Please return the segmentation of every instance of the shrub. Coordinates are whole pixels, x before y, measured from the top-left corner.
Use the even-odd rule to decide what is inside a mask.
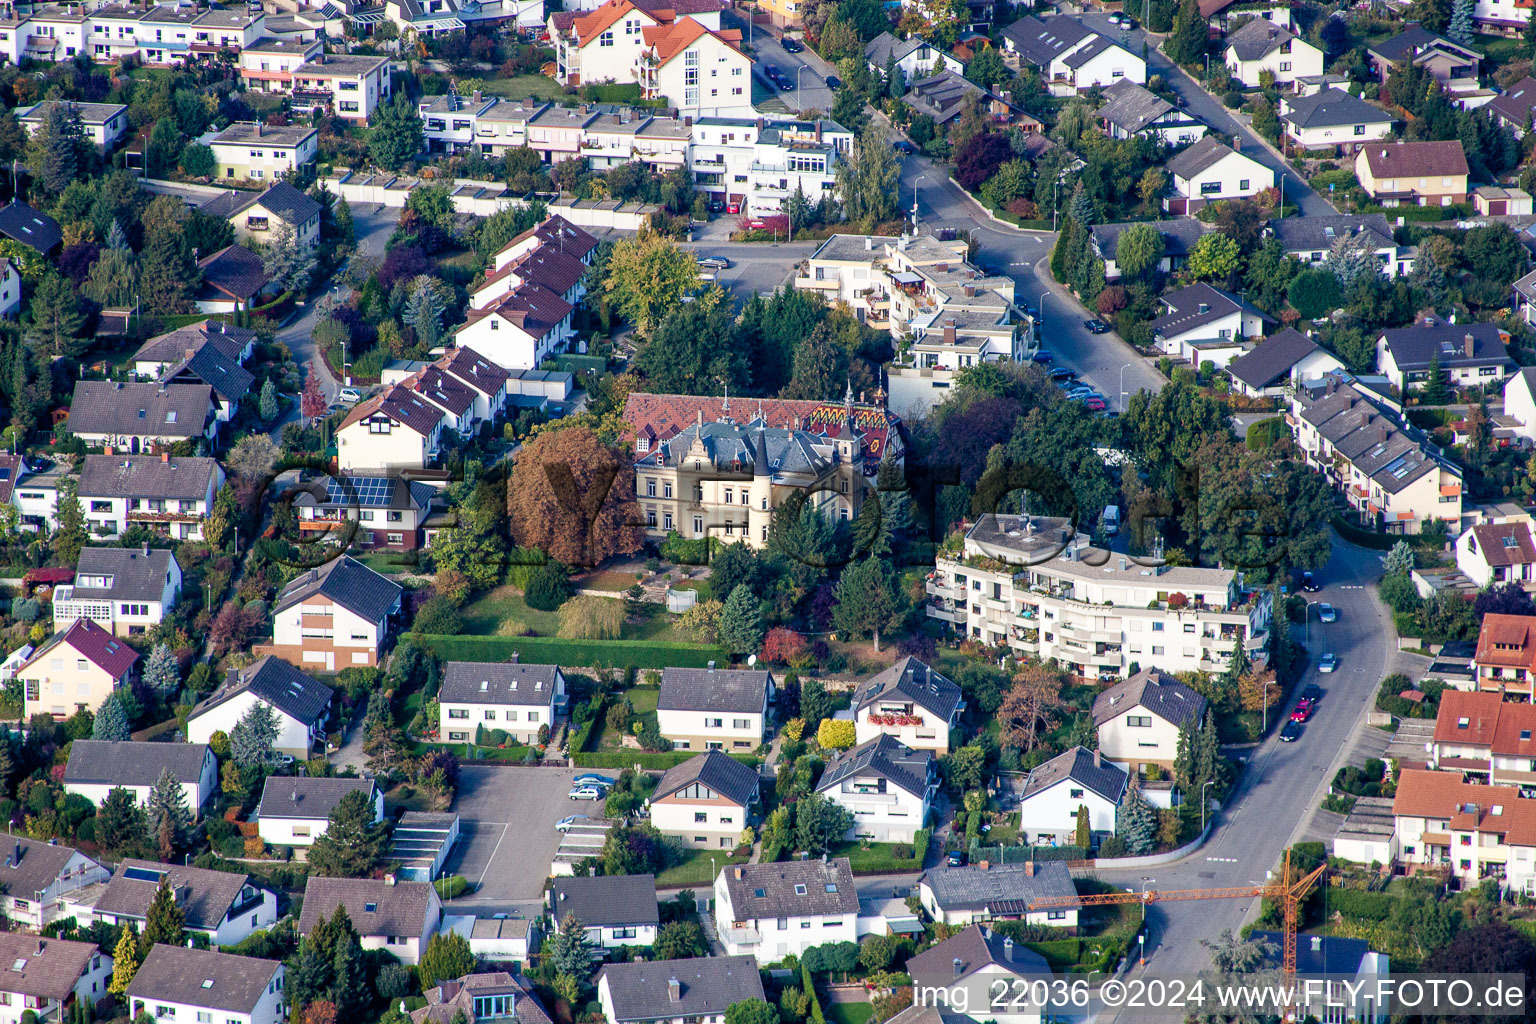
[[[568,574],[564,568],[556,563],[549,563],[535,569],[528,582],[524,595],[525,601],[533,608],[544,611],[555,611],[570,598],[571,593]]]
[[[1245,95],[1237,90],[1233,90],[1225,93],[1222,98],[1223,104],[1230,109],[1238,109],[1242,107],[1245,101]]]
[[[852,746],[855,741],[855,727],[853,721],[828,718],[821,721],[816,740],[823,748],[831,750],[842,750]]]
[[[1009,213],[1023,220],[1030,220],[1036,218],[1038,211],[1036,204],[1031,200],[1019,196],[1008,203],[1006,208]]]
[[[414,621],[415,628],[423,632],[444,635],[455,635],[463,630],[463,620],[458,610],[449,599],[442,597],[434,597],[423,604]]]

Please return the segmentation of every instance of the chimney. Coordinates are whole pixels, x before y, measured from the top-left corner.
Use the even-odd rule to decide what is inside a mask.
[[[394,886],[396,883],[396,876],[392,873],[386,873],[384,877],[385,884],[388,886]]]
[[[943,330],[943,340],[946,345],[953,346],[956,341],[956,330],[953,322],[946,324]]]
[[[1473,356],[1474,346],[1474,336],[1470,333],[1464,334],[1464,353],[1465,357],[1469,358]]]
[[[114,454],[113,447],[109,445],[104,447],[104,454],[109,456]]]
[[[168,450],[161,453],[161,459],[162,463],[169,463],[170,459],[170,455]]]
[[[716,662],[713,660],[708,661],[707,670],[712,673],[716,670]]]
[[[866,251],[872,251],[873,245],[873,236],[866,236],[864,240],[864,247]]]
[[[1311,936],[1311,947],[1313,952],[1318,952],[1321,950],[1322,936]]]
[[[259,139],[263,134],[263,124],[260,120],[255,123],[255,134]]]
[[[1102,752],[1098,749],[1093,750],[1093,761],[1095,768],[1102,767]]]
[[[519,654],[517,651],[513,651],[510,657],[510,663],[515,664],[519,664]]]
[[[815,140],[818,145],[822,142],[822,132],[823,130],[821,121],[818,117],[815,124]]]
[[[291,802],[296,804],[298,799],[297,792],[295,788],[291,793]]]
[[[741,866],[734,866],[733,871],[735,880],[741,880],[743,876],[743,870]]]
[[[1003,944],[1003,955],[1005,960],[1012,961],[1014,948],[1014,943],[1011,937],[1005,937]]]
[[[680,981],[674,976],[669,979],[668,983],[668,995],[671,1002],[679,1002],[681,997],[681,988]]]
[[[1235,151],[1240,152],[1242,147],[1242,137],[1239,135],[1234,135],[1232,141],[1232,149]]]
[[[765,120],[760,117],[755,120],[755,128],[760,133],[764,130],[765,124]]]
[[[9,866],[14,867],[19,866],[22,856],[22,849],[19,840],[14,845],[11,862]]]
[[[1026,877],[1034,877],[1035,873],[1035,862],[1032,860],[1028,860],[1024,862],[1025,873]]]
[[[36,955],[42,955],[45,948],[45,942],[40,936],[37,941]]]
[[[952,961],[954,977],[958,978],[962,975],[963,967],[963,962],[960,958],[956,957]]]
[[[479,104],[482,100],[482,90],[477,89],[472,92],[472,100],[475,104]]]
[[[990,862],[987,860],[981,860],[977,865],[980,870],[985,871],[990,868]]]

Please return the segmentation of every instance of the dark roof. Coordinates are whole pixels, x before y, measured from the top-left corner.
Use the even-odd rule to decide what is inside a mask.
[[[331,688],[320,683],[287,662],[273,655],[268,655],[248,667],[230,670],[222,684],[193,710],[188,719],[195,719],[247,691],[280,712],[306,725],[319,721],[328,709],[333,693]]]
[[[556,691],[556,680],[561,677],[558,666],[504,662],[500,663],[478,662],[447,662],[437,700],[444,703],[548,706]]]
[[[14,897],[34,898],[57,879],[69,861],[78,851],[71,847],[14,836],[8,836],[0,850],[5,854],[0,861],[0,885],[6,893]]]
[[[554,879],[549,892],[549,905],[557,927],[569,914],[587,927],[656,926],[660,921],[655,879],[652,874],[580,877],[561,877]]]
[[[307,482],[294,493],[295,504],[302,507],[349,509],[373,508],[427,511],[437,490],[427,483],[396,477],[344,473],[333,476],[323,476]]]
[[[853,701],[854,709],[859,710],[893,693],[902,696],[947,721],[962,703],[961,691],[958,685],[923,662],[907,655],[888,668],[878,673],[856,689]]]
[[[424,994],[428,1004],[410,1012],[413,1024],[450,1024],[461,1011],[467,1019],[474,1019],[474,1001],[477,996],[495,995],[512,996],[514,1001],[513,1015],[520,1024],[550,1024],[551,1018],[538,999],[526,977],[502,971],[472,974],[451,980],[445,979]],[[526,924],[529,922],[507,919],[502,921],[477,921],[476,936],[479,924],[498,925]]]
[[[1466,176],[1469,171],[1462,144],[1458,138],[1453,140],[1388,143],[1374,142],[1366,145],[1362,151],[1372,176],[1377,179],[1419,176]]]
[[[457,416],[462,416],[472,408],[477,396],[474,390],[454,376],[446,373],[435,364],[431,364],[409,377],[402,383],[430,403],[446,410]]]
[[[771,679],[768,671],[759,669],[664,668],[657,710],[710,711],[730,713],[762,713]]]
[[[1059,16],[1043,20],[1027,15],[1002,30],[1003,37],[1012,44],[1026,62],[1038,66],[1048,65],[1051,60],[1094,33],[1071,18]]]
[[[1300,391],[1300,417],[1315,427],[1319,434],[1330,442],[1334,450],[1388,493],[1396,493],[1437,468],[1458,477],[1462,474],[1456,463],[1444,459],[1422,442],[1417,431],[1406,427],[1389,409],[1355,387],[1340,386],[1340,377],[1330,375],[1321,390],[1307,389]]]
[[[1095,725],[1100,725],[1112,718],[1133,708],[1140,707],[1178,727],[1189,724],[1198,730],[1205,716],[1206,698],[1168,674],[1156,669],[1145,669],[1103,691],[1095,699],[1091,709]]]
[[[1262,18],[1254,18],[1230,34],[1226,41],[1226,48],[1232,50],[1239,61],[1252,61],[1259,60],[1278,49],[1281,45],[1298,37],[1284,27]]]
[[[132,648],[89,618],[80,618],[63,631],[56,633],[35,651],[26,664],[32,665],[59,644],[66,643],[116,680],[122,680],[131,670],[140,657]]]
[[[257,338],[253,330],[228,324],[220,320],[207,320],[169,332],[148,340],[134,355],[134,362],[158,362],[173,366],[187,358],[187,352],[209,344],[227,358],[238,362],[244,349]]]
[[[1282,120],[1301,128],[1312,128],[1353,124],[1390,122],[1394,119],[1390,114],[1349,93],[1330,87],[1308,96],[1288,98],[1288,110],[1280,115]]]
[[[1437,356],[1441,365],[1446,367],[1495,363],[1512,367],[1505,340],[1506,334],[1499,325],[1491,323],[1451,324],[1437,317],[1427,317],[1412,326],[1383,330],[1380,336],[1401,371],[1427,369],[1432,359]],[[1471,355],[1466,353],[1466,340],[1472,338]]]
[[[1085,64],[1094,57],[1112,47],[1118,48],[1118,44],[1106,36],[1096,33],[1090,39],[1063,59],[1063,63],[1072,68],[1078,68]]]
[[[286,818],[327,819],[345,795],[356,790],[371,795],[377,787],[370,779],[309,777],[271,776],[266,779],[256,817],[276,819]]]
[[[1270,221],[1270,230],[1288,252],[1315,251],[1328,251],[1336,238],[1365,233],[1377,249],[1395,246],[1393,231],[1383,214],[1292,217]]]
[[[236,361],[225,356],[209,345],[204,345],[196,350],[182,362],[166,370],[162,379],[182,383],[200,383],[209,385],[218,397],[231,404],[236,403],[248,393],[255,379],[253,374]]]
[[[1043,957],[1025,946],[977,924],[972,924],[960,932],[909,959],[906,970],[917,986],[944,986],[966,977],[987,966],[996,966],[1013,973],[1029,975],[1050,975],[1050,969]]]
[[[1,991],[63,1002],[69,999],[75,986],[100,950],[95,943],[51,938],[43,939],[29,933],[0,933],[0,961],[10,965],[0,983]]]
[[[470,348],[460,346],[450,350],[438,360],[438,365],[454,376],[487,395],[494,395],[504,386],[511,375],[507,370],[492,362]]]
[[[72,596],[77,599],[92,599],[162,602],[174,559],[172,552],[168,549],[117,548],[89,545],[82,548],[76,564],[76,578]],[[88,576],[104,576],[112,578],[106,587],[83,585],[79,578]]]
[[[202,434],[213,411],[213,390],[206,384],[95,381],[81,380],[76,383],[70,406],[68,428],[73,433],[191,438]]]
[[[30,247],[45,255],[61,245],[63,236],[60,226],[53,218],[23,202],[14,200],[0,211],[0,234]]]
[[[243,246],[236,244],[224,248],[200,260],[198,264],[203,273],[203,284],[242,301],[249,300],[268,285],[269,279],[264,269],[261,258]]]
[[[1299,975],[1354,975],[1359,972],[1361,961],[1371,951],[1367,940],[1334,936],[1315,936],[1303,934],[1297,937],[1296,950],[1296,970]],[[1269,944],[1273,948],[1265,960],[1279,965],[1284,945],[1283,936],[1281,932],[1254,930],[1249,937]]]
[[[164,874],[173,890],[186,886],[186,896],[178,900],[188,927],[201,930],[215,929],[251,882],[246,874],[127,858],[120,864],[95,905],[96,913],[139,919],[145,918],[158,888],[160,878]]]
[[[1231,361],[1226,368],[1230,375],[1255,389],[1267,387],[1288,374],[1297,363],[1319,349],[1317,344],[1293,328],[1287,327],[1266,339],[1253,349]]]
[[[1413,23],[1395,36],[1368,48],[1371,54],[1390,63],[1414,56],[1423,50],[1431,47],[1480,56],[1479,52],[1468,47],[1463,47],[1417,23]]]
[[[1097,110],[1097,116],[1131,133],[1137,132],[1174,109],[1172,104],[1126,78],[1103,90],[1107,101]]]
[[[839,787],[845,779],[881,776],[904,791],[922,797],[926,791],[933,765],[933,753],[927,750],[917,751],[907,747],[890,735],[882,734],[864,743],[835,755],[827,765],[816,788],[819,793]]]
[[[1033,902],[1041,899],[1076,898],[1077,889],[1065,861],[1031,861],[1009,864],[991,864],[984,868],[978,865],[938,868],[924,872],[918,881],[929,886],[940,909],[944,911],[988,910],[995,916],[1022,916]]]
[[[1214,136],[1206,135],[1168,160],[1165,165],[1168,172],[1178,177],[1190,179],[1212,166],[1235,150],[1221,142]]]
[[[1076,746],[1030,771],[1020,800],[1026,800],[1062,782],[1071,780],[1093,791],[1117,806],[1128,784],[1128,776],[1125,770],[1100,756],[1097,751],[1091,752],[1081,746]]]
[[[384,880],[311,877],[307,880],[299,931],[308,934],[322,918],[330,919],[338,906],[344,906],[359,934],[363,936],[391,935],[424,938],[424,934],[431,926],[426,917],[435,897],[431,884],[424,882],[397,882],[390,884]]]
[[[739,805],[745,807],[758,799],[760,775],[757,771],[718,750],[708,750],[673,767],[664,774],[650,798],[653,801],[669,796],[696,782]]]
[[[169,770],[180,783],[191,784],[199,781],[209,750],[206,744],[135,741],[107,741],[80,739],[72,742],[64,776],[65,783],[150,787],[157,782],[163,771]]]
[[[423,436],[430,436],[442,420],[444,414],[441,410],[412,392],[410,388],[397,384],[357,405],[345,418],[338,429],[342,429],[378,413],[406,426]]]
[[[273,607],[274,614],[318,594],[327,597],[365,619],[376,622],[384,619],[397,604],[403,588],[350,556],[344,555],[319,567],[305,572],[285,586]]]
[[[219,465],[212,457],[140,455],[115,455],[87,455],[79,479],[78,492],[80,497],[114,498],[206,499]]]
[[[849,861],[845,856],[824,861],[818,860],[792,861],[739,865],[725,868],[725,881],[735,919],[742,921],[857,913],[858,895],[854,884]]]
[[[1154,336],[1166,334],[1181,335],[1200,328],[1241,311],[1256,314],[1269,319],[1262,311],[1203,282],[1199,282],[1163,296],[1160,301],[1168,307],[1168,312],[1151,322],[1149,326]]]
[[[152,1002],[176,1003],[234,1013],[251,1013],[282,966],[270,960],[160,943],[153,946],[128,985],[126,996]]]
[[[602,968],[598,981],[606,979],[612,1003],[615,1023],[723,1015],[729,1005],[749,999],[765,1000],[757,962],[752,955],[740,955],[645,962],[641,961],[608,965]],[[675,1000],[670,997],[671,981],[679,981],[679,997]]]
[[[285,221],[294,225],[300,225],[322,213],[322,207],[320,203],[286,182],[279,182],[257,197],[256,202],[270,212],[276,214]]]
[[[1205,231],[1200,222],[1191,218],[1178,218],[1159,222],[1153,225],[1163,238],[1165,255],[1172,257],[1187,256]],[[1103,260],[1115,260],[1119,237],[1136,222],[1115,222],[1093,225],[1090,232],[1094,244]]]
[[[1489,102],[1485,108],[1515,127],[1523,130],[1531,123],[1533,110],[1536,110],[1536,78],[1528,75]]]
[[[260,196],[253,192],[237,190],[220,191],[220,193],[197,208],[199,212],[222,219],[228,219],[248,209],[256,204]]]

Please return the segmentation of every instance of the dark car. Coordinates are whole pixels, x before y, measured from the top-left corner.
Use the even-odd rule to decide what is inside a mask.
[[[1302,590],[1309,592],[1316,592],[1320,590],[1320,585],[1311,571],[1303,571],[1301,575],[1300,585]]]
[[[1303,688],[1301,696],[1303,700],[1309,701],[1314,705],[1322,699],[1323,693],[1322,689],[1316,684],[1309,684]]]
[[[1106,333],[1110,330],[1107,324],[1096,318],[1084,320],[1084,325],[1091,333],[1096,335]]]
[[[1302,726],[1294,721],[1287,721],[1280,733],[1279,737],[1281,742],[1294,742],[1301,737],[1303,731]]]
[[[841,81],[836,75],[827,75],[824,80],[826,86],[830,89],[836,89],[841,87]]]
[[[966,851],[960,850],[948,852],[946,862],[949,867],[955,867],[966,866],[968,859],[968,855]]]
[[[720,213],[725,212],[726,208],[724,201],[716,199],[709,202],[708,207],[709,211],[713,213]]]
[[[1134,18],[1127,16],[1123,16],[1119,28],[1124,31],[1134,30],[1138,24]]]
[[[804,47],[802,43],[793,38],[787,36],[782,39],[782,46],[785,51],[791,53],[797,53],[803,51]]]
[[[795,87],[795,83],[793,77],[786,75],[780,75],[777,81],[778,88],[782,91],[794,91]]]
[[[910,142],[903,140],[898,140],[892,143],[892,148],[897,152],[906,155],[913,155],[917,153],[917,148]]]
[[[1050,350],[1040,349],[1032,357],[1033,361],[1037,363],[1051,363],[1054,359],[1054,355]]]
[[[1057,382],[1072,380],[1077,377],[1077,371],[1067,367],[1054,367],[1050,370],[1049,375],[1051,380]]]

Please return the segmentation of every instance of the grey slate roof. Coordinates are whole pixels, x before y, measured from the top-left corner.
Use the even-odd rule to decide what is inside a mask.
[[[1413,23],[1396,35],[1369,48],[1370,53],[1390,63],[1415,55],[1427,47],[1444,48],[1453,52],[1459,51],[1478,55],[1478,51],[1463,47],[1417,23]]]
[[[984,869],[978,865],[931,869],[920,876],[919,883],[929,886],[940,909],[944,911],[987,910],[994,916],[1022,916],[1034,901],[1048,898],[1077,897],[1076,888],[1065,861],[1042,861],[1010,864],[993,864]]]
[[[966,102],[972,98],[990,94],[962,76],[946,67],[933,75],[913,81],[905,98],[910,106],[931,117],[939,124],[945,124],[962,113]]]
[[[729,713],[762,713],[771,679],[768,671],[759,669],[717,669],[665,668],[663,674],[657,710],[710,711]]]
[[[1097,110],[1097,116],[1131,134],[1139,131],[1175,108],[1161,97],[1128,80],[1121,80],[1103,91],[1107,101]]]
[[[1287,327],[1266,339],[1253,349],[1230,362],[1226,368],[1229,374],[1256,390],[1266,387],[1288,374],[1293,366],[1320,348],[1317,344],[1293,328]]]
[[[257,197],[257,203],[267,210],[293,225],[300,225],[322,213],[321,204],[295,187],[285,182],[279,182]]]
[[[758,799],[760,774],[755,770],[718,750],[708,750],[671,768],[664,774],[650,798],[653,801],[667,797],[696,782],[745,808]]]
[[[1119,46],[1114,41],[1103,35],[1095,33],[1093,37],[1080,47],[1064,58],[1063,63],[1072,68],[1078,68],[1108,49]]]
[[[115,455],[87,455],[79,477],[78,491],[80,498],[114,498],[205,499],[219,466],[212,457],[173,456],[166,460],[157,455]]]
[[[899,39],[889,32],[882,32],[865,44],[864,53],[867,62],[873,66],[882,69],[893,58],[898,62],[908,55],[929,44],[919,38]]]
[[[226,357],[211,346],[205,345],[195,350],[191,356],[165,371],[162,379],[185,384],[207,384],[219,398],[232,404],[236,403],[248,393],[255,379],[253,374],[235,361]]]
[[[248,875],[144,860],[126,859],[120,864],[95,905],[96,913],[143,920],[157,891],[159,878],[163,873],[174,890],[186,885],[187,895],[177,903],[183,910],[187,927],[202,930],[215,930],[250,883]]]
[[[368,779],[277,776],[271,776],[266,779],[256,815],[261,819],[327,819],[345,795],[356,790],[370,796],[376,789],[374,782]]]
[[[0,211],[0,235],[29,246],[46,256],[62,243],[62,230],[53,218],[23,202],[14,200]]]
[[[972,924],[960,932],[909,959],[906,970],[917,986],[940,987],[952,984],[958,979],[967,977],[988,966],[995,966],[1016,974],[1027,975],[1050,975],[1050,969],[1044,958],[1021,943],[1015,943],[990,929],[977,924]]]
[[[559,877],[554,880],[549,891],[549,905],[557,926],[569,915],[573,915],[585,927],[623,927],[656,926],[659,922],[659,909],[654,875],[629,875],[578,877]]]
[[[1227,46],[1240,61],[1256,61],[1279,49],[1281,45],[1298,37],[1282,26],[1262,18],[1254,18],[1230,34],[1227,39]]]
[[[65,783],[149,787],[155,784],[164,770],[168,769],[181,783],[190,784],[199,780],[209,748],[204,744],[127,741],[106,741],[79,739],[72,742],[64,776]]]
[[[273,607],[274,614],[316,595],[322,595],[369,621],[382,621],[396,605],[403,588],[350,556],[344,555],[319,567],[305,572],[285,586]]]
[[[558,666],[516,663],[462,662],[449,662],[445,667],[438,700],[444,703],[465,703],[522,706],[548,706],[556,691],[556,680],[561,677]]]
[[[8,836],[0,850],[4,855],[0,860],[0,885],[6,893],[14,897],[33,898],[53,883],[63,871],[68,861],[77,851],[71,847],[36,841],[18,836]]]
[[[1390,114],[1358,97],[1335,88],[1329,88],[1305,97],[1293,97],[1287,100],[1288,110],[1280,116],[1281,120],[1293,124],[1299,129],[1390,122],[1394,120]]]
[[[1203,282],[1199,282],[1163,296],[1160,301],[1169,308],[1166,314],[1152,321],[1149,325],[1154,336],[1181,335],[1241,311],[1257,314],[1267,320],[1268,316],[1244,301],[1233,297]]]
[[[1396,493],[1438,466],[1457,476],[1462,475],[1455,463],[1440,458],[1383,407],[1368,399],[1351,387],[1339,387],[1335,384],[1332,390],[1325,389],[1321,394],[1302,393],[1300,415],[1328,440],[1335,450],[1389,493]]]
[[[201,259],[198,264],[203,273],[203,287],[210,287],[243,301],[250,299],[268,285],[269,279],[264,269],[261,258],[244,246],[233,244]]]
[[[1206,135],[1168,160],[1165,165],[1168,172],[1176,177],[1190,179],[1212,166],[1220,160],[1235,151],[1212,136]]]
[[[199,211],[210,216],[226,220],[254,206],[260,198],[260,194],[241,190],[228,190],[221,192],[198,207]],[[255,46],[246,48],[246,52],[256,52]]]
[[[1380,334],[1399,369],[1405,371],[1427,369],[1433,357],[1438,356],[1443,367],[1495,364],[1512,367],[1502,329],[1494,323],[1474,323],[1452,324],[1433,316],[1411,326],[1384,330]],[[1465,353],[1465,339],[1469,335],[1473,340],[1471,356]]]
[[[1536,110],[1536,78],[1528,75],[1486,104],[1486,109],[1494,113],[1513,127],[1522,131],[1531,123],[1533,110]]]
[[[424,938],[429,910],[435,897],[432,886],[425,882],[397,882],[389,885],[385,880],[332,878],[311,876],[307,880],[299,931],[308,934],[322,918],[330,919],[338,906],[344,906],[360,936],[392,935]]]
[[[44,939],[25,933],[11,932],[0,934],[0,960],[10,965],[0,985],[4,992],[64,1002],[71,996],[74,987],[99,951],[95,943],[51,938]]]
[[[926,791],[933,764],[933,753],[927,750],[918,751],[907,747],[894,737],[882,734],[866,742],[836,755],[827,765],[817,786],[817,791],[822,793],[839,788],[844,780],[852,778],[883,778],[906,792],[921,797]]]
[[[1158,222],[1153,225],[1163,238],[1165,255],[1172,257],[1183,257],[1188,255],[1204,232],[1202,224],[1192,218],[1178,218]],[[1114,222],[1093,225],[1090,230],[1092,241],[1100,256],[1107,261],[1115,259],[1119,237],[1136,222]]]
[[[1288,252],[1328,251],[1336,238],[1365,233],[1377,249],[1395,246],[1393,231],[1383,214],[1292,217],[1271,221],[1269,227],[1274,236]]]
[[[157,602],[162,600],[174,557],[170,549],[113,548],[89,545],[82,548],[77,563],[73,597],[81,599],[97,598],[111,600]],[[78,582],[81,576],[107,576],[113,579],[108,587],[83,586]]]
[[[1090,29],[1070,18],[1061,16],[1041,20],[1027,15],[1003,29],[1002,36],[1017,50],[1024,61],[1035,66],[1044,66],[1061,53],[1093,33]]]
[[[193,438],[202,434],[213,409],[213,391],[207,384],[168,384],[79,380],[76,384],[70,406],[68,428],[73,433]]]
[[[193,710],[189,718],[197,718],[240,694],[248,692],[280,712],[306,725],[311,725],[320,720],[330,705],[333,690],[315,680],[287,662],[273,655],[267,655],[248,667],[230,670],[222,684]]]
[[[1117,806],[1128,784],[1128,776],[1124,769],[1078,745],[1031,770],[1021,797],[1021,802],[1062,782],[1071,780],[1096,793]]]
[[[251,1013],[281,968],[280,962],[161,943],[153,945],[127,988],[127,997],[153,1003],[176,1003],[232,1013]]]
[[[947,721],[962,703],[962,695],[958,685],[923,662],[907,655],[857,687],[853,699],[853,708],[860,710],[877,701],[904,698]]]
[[[806,917],[857,913],[858,899],[848,858],[840,857],[826,861],[810,860],[737,865],[725,869],[725,879],[732,909],[737,920],[747,921],[791,917]]]
[[[158,362],[173,366],[187,358],[187,352],[210,344],[227,359],[238,362],[244,349],[257,338],[253,330],[228,324],[219,320],[207,320],[202,322],[165,333],[149,340],[135,353],[134,362]]]
[[[745,1000],[765,998],[756,958],[750,955],[731,956],[610,964],[602,968],[598,981],[606,979],[613,1006],[615,1024],[678,1018],[696,1018],[722,1015],[731,1004]],[[670,995],[670,982],[679,981],[679,997],[674,1001]]]
[[[1188,724],[1198,729],[1204,719],[1207,702],[1206,698],[1168,674],[1156,669],[1145,669],[1098,694],[1092,706],[1094,724],[1099,725],[1133,708],[1140,707],[1178,727]]]
[[[305,126],[269,126],[246,122],[239,122],[231,124],[212,139],[209,145],[246,145],[257,144],[277,148],[295,148],[318,134],[316,129]]]
[[[127,107],[120,104],[81,102],[74,101],[45,101],[29,106],[16,108],[15,115],[23,123],[34,121],[41,122],[47,115],[51,107],[58,102],[67,102],[71,112],[85,126],[103,125],[117,115],[126,112]]]

